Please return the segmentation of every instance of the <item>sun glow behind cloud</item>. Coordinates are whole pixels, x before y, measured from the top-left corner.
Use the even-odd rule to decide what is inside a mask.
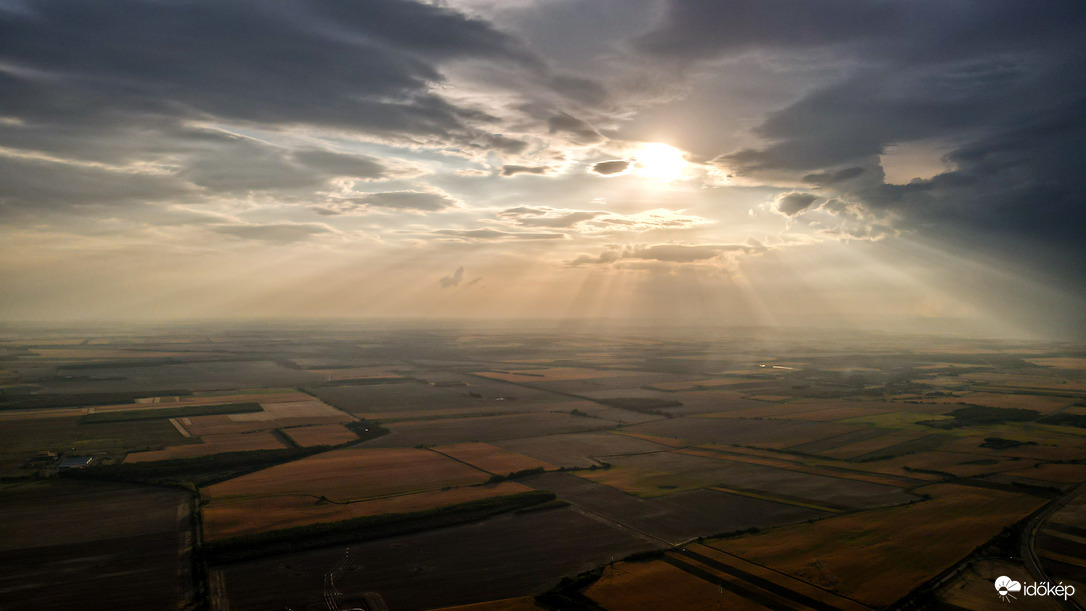
[[[633,174],[642,177],[665,182],[671,182],[683,178],[690,164],[686,161],[682,151],[670,145],[661,143],[645,143],[640,145],[634,155]]]

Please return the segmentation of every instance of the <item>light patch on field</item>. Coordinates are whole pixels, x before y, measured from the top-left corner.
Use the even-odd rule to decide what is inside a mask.
[[[235,499],[270,498],[280,496],[311,496],[314,500],[322,496],[338,502],[355,501],[433,490],[448,486],[457,486],[481,483],[488,479],[488,474],[431,451],[418,449],[360,449],[348,448],[319,454],[252,473],[205,488],[204,495],[213,504]]]
[[[657,611],[663,609],[726,609],[740,611],[764,611],[765,607],[754,603],[739,595],[690,574],[663,561],[654,560],[647,562],[621,562],[606,568],[602,577],[585,591],[585,595],[607,609],[620,609],[634,611]]]
[[[911,505],[825,519],[814,523],[779,528],[767,533],[726,540],[710,540],[708,545],[878,608],[890,605],[1000,532],[1003,527],[1024,517],[1045,503],[1044,499],[994,490],[940,484],[918,488],[916,492],[930,494],[934,499]]]
[[[859,424],[887,428],[892,428],[910,430],[920,430],[931,432],[931,428],[917,423],[929,421],[951,420],[950,416],[900,411],[874,415],[868,415],[836,420],[837,424]]]

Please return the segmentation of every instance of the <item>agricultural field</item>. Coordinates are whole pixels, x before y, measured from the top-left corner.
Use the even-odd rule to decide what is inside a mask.
[[[699,489],[653,498],[639,498],[612,487],[566,473],[546,473],[525,478],[520,482],[537,489],[553,492],[580,510],[613,524],[617,524],[648,536],[660,543],[673,545],[698,536],[785,524],[827,515],[828,511],[807,505],[787,503],[711,489]]]
[[[0,608],[78,609],[93,574],[117,586],[98,608],[177,608],[207,590],[212,610],[355,607],[402,609],[453,608],[468,610],[565,608],[562,596],[607,609],[876,609],[896,604],[951,566],[966,566],[931,594],[941,604],[978,610],[990,596],[990,573],[1023,567],[1006,529],[1047,504],[1065,500],[1086,480],[1086,360],[1065,346],[889,337],[654,337],[444,329],[274,329],[195,337],[187,333],[77,337],[54,334],[0,342],[0,553],[7,581],[0,585]],[[1080,503],[1069,503],[1037,529],[1036,552],[1046,568],[1063,580],[1082,580],[1086,541]],[[71,556],[76,567],[54,592],[41,577]],[[202,545],[209,573],[192,564],[188,544]],[[145,567],[127,561],[126,548],[150,558]],[[128,593],[125,578],[149,584]],[[90,560],[93,549],[107,550],[97,565]]]
[[[708,454],[696,455],[675,451],[668,451],[608,458],[612,468],[578,473],[582,477],[645,498],[704,488],[719,488],[736,491],[757,492],[763,495],[820,507],[843,509],[866,509],[907,503],[914,498],[898,488],[849,479],[838,478],[712,457]]]
[[[935,574],[953,565],[998,533],[1004,525],[1012,524],[1044,504],[1042,499],[999,491],[942,484],[917,488],[916,492],[930,495],[933,499],[909,505],[825,519],[810,525],[784,527],[762,534],[707,541],[706,545],[780,572],[876,608],[884,607],[903,597]]]
[[[296,426],[282,430],[295,444],[305,447],[322,445],[333,446],[354,442],[358,440],[358,435],[340,424],[317,424]]]
[[[1086,493],[1086,486],[1080,485],[1076,490],[1077,495],[1064,506],[1053,513],[1039,525],[1035,543],[1036,552],[1041,566],[1053,580],[1071,585],[1081,592],[1086,592]]]
[[[169,610],[191,600],[194,578],[191,571],[191,493],[178,489],[129,486],[109,483],[56,481],[0,489],[0,609],[69,609],[106,610],[127,609]]]
[[[615,424],[605,420],[572,415],[567,412],[544,412],[480,417],[469,417],[418,421],[392,422],[388,424],[391,433],[366,443],[367,447],[412,447],[418,445],[441,445],[468,442],[490,442],[536,435],[554,434],[611,428]]]
[[[562,434],[504,440],[496,443],[502,447],[530,456],[553,465],[570,468],[579,467],[601,466],[603,461],[613,456],[661,451],[669,446],[626,435],[619,435],[612,432],[586,432],[584,433]]]
[[[336,587],[347,594],[341,603],[348,608],[366,592],[377,592],[390,609],[423,609],[472,603],[523,596],[541,591],[563,575],[574,574],[617,557],[651,548],[651,544],[623,531],[577,513],[567,507],[518,515],[500,516],[478,523],[353,545],[311,551],[233,565],[220,568],[232,611],[260,611],[282,607],[302,609],[323,600],[325,576],[347,558],[344,569],[336,574]]]
[[[488,443],[464,443],[451,446],[442,446],[431,448],[435,452],[445,455],[484,471],[497,475],[503,475],[516,472],[535,469],[554,470],[555,466],[529,456],[512,452]]]

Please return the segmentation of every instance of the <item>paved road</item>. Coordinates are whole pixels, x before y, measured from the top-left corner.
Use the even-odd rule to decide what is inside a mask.
[[[1024,560],[1028,569],[1038,583],[1042,582],[1057,583],[1058,581],[1047,575],[1036,554],[1035,545],[1036,536],[1045,520],[1068,504],[1072,500],[1086,493],[1086,483],[1083,483],[1066,495],[1051,503],[1031,518],[1024,527],[1020,544],[1020,554]],[[1081,601],[1086,592],[1082,593],[1076,593],[1076,597],[1065,599],[1057,599],[1065,608],[1074,611],[1086,611],[1086,607]]]

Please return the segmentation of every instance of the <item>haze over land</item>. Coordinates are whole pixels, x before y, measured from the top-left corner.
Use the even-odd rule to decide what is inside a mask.
[[[50,321],[397,317],[595,319],[676,324],[852,327],[1005,336],[1083,337],[1083,193],[1086,5],[1076,0],[962,2],[610,0],[493,0],[321,2],[50,2],[9,0],[0,7],[0,319]]]

